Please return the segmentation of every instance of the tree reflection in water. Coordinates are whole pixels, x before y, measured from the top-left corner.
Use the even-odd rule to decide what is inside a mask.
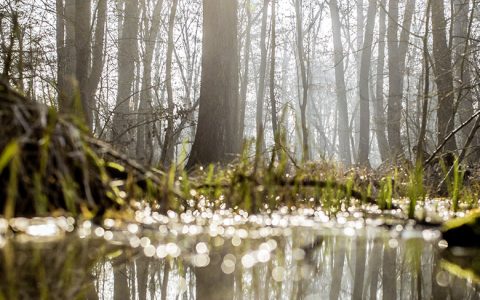
[[[443,269],[438,237],[433,231],[407,230],[388,230],[381,228],[328,226],[322,229],[309,227],[285,227],[279,231],[262,227],[250,231],[228,225],[221,234],[202,233],[193,235],[174,229],[168,231],[155,229],[145,230],[140,235],[117,234],[101,230],[93,231],[102,237],[84,237],[80,234],[71,233],[57,238],[44,240],[26,239],[21,236],[0,240],[0,299],[181,299],[425,299],[480,299],[479,285],[455,276]],[[471,261],[464,257],[460,265],[468,268]]]
[[[181,257],[164,259],[139,257],[127,264],[127,275],[130,293],[124,291],[125,286],[105,283],[112,280],[111,272],[98,272],[96,283],[99,299],[109,299],[101,296],[114,294],[116,299],[127,299],[125,295],[132,295],[130,299],[336,299],[480,299],[480,294],[477,285],[449,274],[440,267],[440,251],[435,242],[429,242],[418,236],[406,239],[394,238],[381,232],[370,232],[353,236],[327,234],[321,238],[316,238],[307,230],[298,229],[289,237],[275,237],[276,249],[271,252],[268,261],[258,253],[244,252],[239,248],[232,247],[228,239],[224,245],[211,250],[208,267],[195,267],[190,260]],[[235,255],[235,271],[226,275],[225,258],[230,253]],[[259,249],[266,240],[250,241],[246,240],[246,249]],[[97,270],[110,270],[103,265],[112,263],[108,261],[97,266]],[[258,256],[250,262],[250,256]]]

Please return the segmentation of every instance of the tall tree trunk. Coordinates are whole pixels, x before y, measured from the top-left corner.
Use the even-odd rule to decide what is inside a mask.
[[[135,66],[135,60],[137,56],[137,44],[139,21],[139,9],[137,1],[133,0],[126,0],[120,38],[118,44],[118,88],[116,104],[114,111],[112,135],[113,144],[118,148],[126,151],[132,141],[132,132],[131,111],[130,106],[134,88]]]
[[[63,10],[59,16],[57,13],[57,17],[63,18],[63,22],[65,27],[65,32],[63,33],[64,39],[64,44],[63,49],[59,49],[58,64],[61,69],[62,75],[58,78],[59,94],[59,111],[63,113],[74,113],[74,108],[73,110],[75,71],[76,64],[75,29],[75,0],[65,0]],[[58,26],[61,26],[62,20],[57,20],[57,30],[59,30],[57,38],[57,42],[61,43],[62,33]],[[60,5],[63,0],[59,0],[60,3],[57,3],[57,9],[61,9]]]
[[[388,123],[387,124],[389,145],[392,155],[395,156],[399,154],[403,154],[403,149],[401,141],[401,116],[402,88],[401,84],[403,75],[399,71],[399,63],[398,36],[398,24],[399,20],[398,13],[398,0],[389,0],[388,16],[389,14],[387,34],[388,56],[389,82],[388,110],[387,108]]]
[[[425,159],[424,155],[426,128],[427,128],[428,106],[430,87],[430,66],[429,62],[428,41],[430,17],[431,0],[427,0],[426,17],[425,30],[423,38],[423,72],[424,76],[423,89],[424,87],[421,115],[421,123],[418,137],[416,153],[416,166],[418,167],[422,166]]]
[[[161,12],[163,4],[163,0],[157,0],[152,15],[152,20],[149,27],[145,17],[145,27],[147,31],[145,34],[146,37],[144,42],[145,52],[143,59],[143,72],[139,107],[137,121],[137,133],[136,158],[141,162],[145,164],[150,163],[153,149],[149,146],[147,152],[147,145],[152,143],[151,139],[153,139],[151,130],[152,122],[151,112],[152,102],[152,68],[153,56],[157,42],[158,34],[160,30]]]
[[[261,59],[260,64],[259,77],[259,81],[256,100],[256,133],[257,141],[256,145],[257,147],[256,152],[258,156],[263,149],[264,143],[264,137],[263,114],[264,108],[265,86],[266,69],[267,61],[267,51],[266,38],[267,26],[268,6],[269,0],[263,0],[262,16],[262,20],[260,38]]]
[[[374,110],[375,112],[375,126],[377,141],[382,161],[384,161],[388,159],[390,155],[388,142],[386,134],[384,108],[384,77],[385,55],[385,45],[386,23],[386,14],[385,10],[386,6],[386,0],[382,0],[379,15],[379,32],[378,51],[378,55],[376,77],[376,93]]]
[[[452,47],[454,52],[454,74],[455,92],[458,109],[458,121],[461,124],[468,120],[474,113],[474,102],[473,95],[471,91],[472,77],[470,66],[468,62],[470,57],[469,48],[470,23],[469,16],[469,0],[453,0],[454,9],[453,14],[453,43]],[[471,131],[473,124],[471,123],[463,128],[460,134],[463,145]],[[472,146],[475,150],[479,145],[479,139],[477,135],[472,142]],[[480,156],[477,151],[468,151],[473,154],[472,160],[477,160]]]
[[[442,143],[447,135],[454,130],[454,98],[451,49],[448,46],[447,42],[445,12],[443,0],[434,0],[432,7],[432,24],[433,46],[433,56],[435,64],[434,72],[438,98],[437,123],[437,140],[438,144]],[[455,137],[451,137],[446,144],[444,150],[448,151],[452,151],[456,150],[456,146]]]
[[[59,95],[59,110],[64,113],[80,113],[80,117],[84,120],[87,126],[93,128],[93,110],[95,106],[94,96],[100,80],[104,62],[104,46],[107,5],[106,0],[99,0],[96,8],[95,35],[92,44],[91,15],[91,1],[66,0],[64,5],[63,0],[56,0],[57,18],[56,22],[57,56],[57,83]],[[75,86],[75,79],[78,84]]]
[[[357,0],[356,3],[356,49],[355,56],[356,64],[357,86],[360,87],[360,77],[361,59],[363,50],[364,28],[364,22],[365,24],[364,15],[364,0]],[[352,151],[354,154],[355,160],[358,164],[358,151],[354,151],[357,149],[360,142],[360,110],[355,109],[352,116],[354,128],[353,130],[354,138],[355,143],[352,143]],[[358,107],[360,107],[360,96],[359,89],[357,89],[356,99]]]
[[[166,59],[166,75],[167,103],[167,125],[165,133],[164,143],[162,149],[161,157],[161,161],[164,166],[170,165],[174,158],[174,150],[175,146],[174,135],[174,102],[173,98],[172,75],[172,63],[174,46],[174,38],[173,33],[175,22],[176,12],[177,8],[178,0],[173,0],[169,19],[168,32],[168,39]]]
[[[372,54],[373,34],[375,23],[375,18],[377,7],[376,0],[369,0],[369,4],[367,16],[367,22],[365,30],[364,46],[362,51],[360,73],[360,84],[359,88],[360,94],[360,135],[358,153],[358,162],[362,165],[369,165],[370,135],[370,100],[369,89],[370,63]]]
[[[64,0],[56,0],[56,40],[57,62],[57,77],[58,101],[59,107],[63,105],[65,94],[64,96],[65,88],[66,57],[65,36],[65,15]]]
[[[347,166],[351,164],[350,140],[350,136],[348,110],[346,86],[345,82],[344,61],[344,52],[341,37],[341,27],[338,4],[337,5],[337,0],[332,0],[329,2],[332,25],[334,49],[335,76],[337,101],[338,121],[339,149],[339,155],[342,162]]]
[[[308,100],[308,87],[309,85],[307,76],[307,72],[305,64],[305,53],[303,37],[303,17],[302,4],[303,0],[295,0],[296,26],[298,61],[299,59],[301,81],[302,85],[302,95],[301,99],[298,99],[300,108],[301,125],[302,135],[302,160],[305,162],[310,159],[307,122],[306,117],[306,111]]]
[[[220,162],[228,162],[239,153],[238,145],[240,137],[238,128],[239,124],[238,78],[238,59],[233,59],[237,54],[237,0],[204,0],[202,62],[201,86],[198,122],[195,138],[187,167],[191,167],[197,164],[206,164]],[[225,284],[234,284],[229,276],[224,276]]]
[[[245,4],[245,8],[247,17],[247,21],[245,37],[245,43],[243,51],[244,63],[244,68],[243,75],[241,83],[240,92],[240,109],[239,135],[242,140],[244,136],[245,122],[245,117],[247,96],[249,76],[250,59],[251,39],[252,18],[251,11],[252,9],[250,0],[246,0]]]
[[[402,107],[404,80],[405,65],[406,56],[408,49],[410,30],[415,4],[415,0],[408,0],[405,7],[404,19],[402,25],[402,30],[399,37],[398,29],[399,25],[399,14],[398,1],[394,0],[390,0],[388,12],[389,17],[387,33],[388,49],[389,85],[388,108],[387,112],[388,118],[388,137],[391,154],[395,156],[400,154],[404,155],[401,139],[401,125]]]
[[[270,91],[271,113],[272,129],[275,143],[275,147],[278,147],[279,141],[278,123],[277,116],[277,105],[275,97],[275,73],[276,67],[275,69],[276,59],[276,0],[272,0],[271,26],[271,49],[270,72]]]
[[[88,114],[89,126],[93,128],[93,111],[97,105],[96,106],[95,95],[100,81],[104,66],[105,37],[107,20],[107,0],[99,0],[96,9],[96,24],[93,44],[91,52],[92,58],[92,64],[89,73],[86,91],[87,99],[89,106]]]
[[[92,111],[88,95],[88,79],[91,56],[91,31],[90,27],[91,19],[91,0],[75,0],[75,37],[76,59],[76,78],[78,82],[78,87],[80,99],[79,103],[75,103],[76,108],[81,108],[82,117],[87,125],[91,128],[92,116]]]

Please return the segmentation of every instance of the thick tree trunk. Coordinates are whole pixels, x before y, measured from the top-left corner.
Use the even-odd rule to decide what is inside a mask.
[[[238,128],[239,124],[238,77],[238,59],[233,59],[237,54],[237,0],[204,0],[203,37],[203,48],[200,102],[198,122],[195,138],[187,168],[197,164],[206,164],[220,162],[227,162],[234,158],[239,152],[238,146],[240,137]]]
[[[432,3],[432,24],[433,46],[433,56],[435,63],[435,80],[437,88],[438,101],[437,120],[437,140],[438,144],[442,143],[447,135],[454,130],[454,98],[451,49],[448,46],[447,42],[445,13],[443,0],[434,0]],[[448,151],[452,151],[456,150],[456,146],[455,137],[452,137],[446,144],[444,150]]]
[[[348,110],[346,86],[345,81],[343,44],[341,38],[341,27],[338,4],[337,5],[337,0],[332,0],[329,2],[332,25],[334,49],[335,76],[337,100],[338,122],[339,148],[339,155],[342,162],[347,166],[351,164],[350,140],[350,136]]]

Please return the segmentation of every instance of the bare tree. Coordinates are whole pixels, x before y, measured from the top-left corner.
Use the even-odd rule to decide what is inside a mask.
[[[338,119],[339,149],[339,155],[342,162],[348,166],[351,164],[350,137],[348,110],[347,95],[345,80],[344,51],[342,42],[340,16],[337,0],[332,0],[329,2],[332,25],[334,48],[335,77],[336,87]]]
[[[375,19],[377,7],[376,0],[369,0],[369,4],[367,16],[367,22],[365,30],[364,45],[361,58],[360,79],[360,135],[358,153],[358,162],[362,165],[369,165],[370,135],[370,97],[369,92],[370,64],[372,53],[373,37],[373,33],[375,25]]]
[[[470,52],[471,49],[469,41],[472,23],[469,16],[469,0],[453,0],[453,29],[452,46],[454,58],[454,81],[456,104],[458,108],[458,121],[461,124],[468,120],[474,113],[474,98],[471,90],[472,80],[472,76],[471,67],[469,62],[472,56]],[[465,141],[471,131],[473,124],[469,124],[462,129],[460,137],[462,141]],[[480,142],[478,136],[475,136],[472,141],[472,148],[477,148]],[[468,151],[473,155],[472,160],[478,160],[478,155],[476,151]],[[474,10],[473,6],[471,9]]]
[[[138,3],[133,0],[126,0],[125,3],[123,22],[121,25],[121,36],[118,43],[118,88],[116,104],[114,111],[112,135],[113,143],[120,149],[127,149],[133,139],[132,134],[132,115],[131,104],[133,93],[133,88],[135,76],[135,62],[138,52],[138,48],[137,43],[139,27],[139,10]]]
[[[304,39],[303,28],[303,15],[302,4],[303,0],[295,0],[296,31],[296,38],[298,62],[299,62],[302,87],[302,96],[299,100],[300,112],[302,135],[302,160],[307,162],[310,158],[310,154],[308,137],[307,119],[306,112],[308,100],[308,90],[309,84],[307,76],[306,64],[305,59]]]
[[[165,78],[167,93],[167,126],[165,132],[164,144],[162,150],[161,157],[161,161],[164,166],[168,166],[173,160],[175,143],[174,138],[174,102],[173,98],[172,75],[172,63],[174,47],[174,38],[173,33],[178,2],[178,0],[173,0],[169,19],[168,30],[168,36],[166,60],[166,80]]]
[[[67,113],[81,112],[81,116],[89,127],[93,127],[93,110],[95,106],[95,95],[104,66],[104,46],[107,17],[107,0],[98,0],[95,8],[94,33],[91,29],[92,17],[92,1],[65,0],[56,0],[56,21],[57,65],[57,82],[59,106],[60,111]],[[79,96],[79,101],[74,101],[76,96]],[[78,95],[75,94],[78,89]]]
[[[151,161],[153,152],[151,124],[152,120],[151,107],[152,109],[152,69],[153,57],[157,43],[158,35],[160,31],[161,13],[163,4],[163,0],[157,0],[151,17],[150,23],[145,15],[144,20],[145,39],[144,43],[145,51],[143,58],[143,72],[139,107],[137,121],[137,131],[136,158],[140,161],[145,163]]]
[[[260,45],[261,53],[259,75],[259,80],[256,101],[256,119],[257,141],[257,156],[261,152],[264,147],[264,134],[263,115],[264,107],[265,87],[265,83],[267,60],[267,46],[266,44],[267,26],[268,6],[269,0],[263,0],[262,16],[262,20],[260,38]]]
[[[272,129],[274,137],[275,145],[277,148],[279,141],[278,142],[279,135],[278,129],[277,110],[277,105],[275,95],[275,80],[276,48],[276,1],[272,0],[271,27],[271,47],[270,70],[270,93],[271,113]]]
[[[246,0],[245,3],[246,19],[247,25],[246,23],[245,39],[243,51],[244,66],[243,75],[241,80],[240,93],[240,105],[239,136],[243,139],[244,135],[247,95],[249,79],[250,63],[251,38],[252,20],[252,12],[251,4],[250,0]]]
[[[406,54],[408,49],[408,43],[413,13],[415,5],[415,0],[408,0],[405,10],[404,19],[402,26],[402,30],[399,37],[398,31],[399,23],[399,14],[398,1],[394,0],[389,0],[388,17],[387,39],[388,51],[389,86],[388,105],[388,124],[387,122],[389,144],[392,155],[403,154],[403,148],[401,138],[401,127],[402,105],[404,82],[404,75]]]
[[[437,141],[440,145],[449,133],[453,131],[454,127],[454,93],[453,84],[452,61],[452,53],[447,43],[445,10],[443,1],[438,0],[433,2],[432,9],[432,25],[433,47],[433,57],[435,62],[434,67],[435,81],[437,88],[438,101],[437,120]],[[445,146],[445,150],[450,151],[456,150],[456,141],[454,136],[448,140]]]
[[[390,155],[388,142],[386,134],[386,126],[384,110],[384,85],[385,49],[386,20],[385,5],[386,7],[386,0],[382,0],[380,5],[379,18],[379,30],[378,55],[376,73],[376,90],[374,110],[375,116],[375,132],[382,162],[388,159]]]

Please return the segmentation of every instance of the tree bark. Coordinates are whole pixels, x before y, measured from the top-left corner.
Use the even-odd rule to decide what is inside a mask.
[[[59,97],[58,98],[58,103],[60,109],[65,101],[64,97],[65,87],[66,58],[65,31],[65,15],[64,0],[56,0],[56,40],[57,62],[57,88]]]
[[[57,42],[61,43],[60,39],[64,36],[64,42],[63,49],[59,49],[58,64],[61,69],[62,76],[58,78],[59,94],[59,111],[63,113],[73,113],[74,88],[76,61],[75,32],[75,0],[65,0],[63,10],[60,16],[57,11],[57,17],[63,18],[63,21],[57,19],[57,26],[60,26],[64,22],[65,30],[63,34],[58,27],[57,28]],[[60,9],[60,3],[57,3],[57,9]]]
[[[76,59],[76,78],[78,82],[79,102],[77,96],[74,104],[75,108],[80,108],[76,111],[82,113],[81,117],[89,127],[91,127],[92,117],[92,111],[88,91],[88,79],[91,56],[91,31],[90,27],[91,19],[91,0],[75,0],[75,37]]]
[[[237,54],[237,0],[204,0],[203,23],[203,51],[202,63],[201,86],[198,123],[194,142],[187,167],[191,167],[197,164],[205,164],[231,161],[239,152],[238,146],[239,135],[238,66],[238,59],[233,59]]]
[[[244,70],[240,90],[240,109],[239,137],[243,140],[244,136],[245,118],[246,106],[248,86],[249,75],[250,59],[251,37],[252,20],[250,0],[246,0],[245,4],[245,8],[247,17],[247,21],[245,37],[245,45],[243,50],[244,62]]]
[[[151,145],[152,134],[151,130],[152,122],[151,110],[152,106],[152,68],[153,56],[157,42],[158,34],[160,30],[161,12],[163,4],[163,0],[157,0],[152,15],[152,20],[150,26],[147,26],[148,23],[145,18],[146,37],[144,42],[145,52],[143,59],[143,72],[139,107],[137,121],[137,132],[136,155],[137,160],[145,164],[150,163],[153,149],[149,146],[147,152],[147,143]]]
[[[88,113],[89,127],[93,128],[93,112],[96,107],[95,95],[100,81],[104,66],[105,37],[107,20],[107,0],[99,0],[96,9],[97,13],[94,39],[93,45],[91,49],[92,63],[89,72],[86,90],[87,99],[89,106]]]
[[[169,19],[168,32],[167,52],[166,57],[166,76],[165,83],[166,81],[167,99],[167,125],[165,133],[164,142],[162,149],[161,157],[161,161],[164,166],[169,166],[174,158],[174,149],[175,145],[174,136],[174,102],[173,98],[172,75],[172,63],[174,46],[174,38],[173,33],[175,22],[176,12],[177,8],[178,0],[173,0]]]
[[[337,5],[337,0],[332,0],[329,2],[333,34],[334,52],[335,73],[336,91],[337,100],[338,122],[339,148],[339,155],[342,162],[347,166],[351,165],[350,137],[347,96],[344,69],[344,52],[341,37],[341,27],[338,4]]]
[[[470,33],[469,6],[470,0],[453,0],[453,43],[452,47],[454,52],[454,82],[455,94],[458,107],[458,123],[462,124],[470,118],[474,112],[474,102],[473,95],[471,91],[472,77],[470,66],[468,62],[471,55],[469,53],[469,37]],[[468,125],[470,126],[465,126],[460,135],[463,144],[471,131],[473,124]],[[476,135],[472,141],[472,146],[475,150],[479,145],[479,139]],[[473,156],[472,161],[478,160],[480,156],[476,151],[469,151]]]
[[[267,51],[266,38],[267,26],[268,6],[269,0],[263,0],[262,16],[262,20],[260,38],[261,59],[260,63],[259,76],[259,81],[256,100],[256,136],[257,140],[256,147],[256,152],[259,156],[264,147],[264,137],[263,114],[264,108],[265,86],[266,69],[267,61]]]
[[[271,113],[272,129],[275,143],[275,147],[278,147],[279,141],[278,123],[277,116],[277,105],[275,95],[275,73],[276,67],[275,69],[276,59],[276,1],[272,0],[271,26],[271,49],[270,72],[270,91]]]
[[[302,160],[305,162],[310,160],[310,156],[308,131],[307,124],[306,115],[306,111],[308,100],[308,81],[306,68],[305,63],[305,53],[303,37],[303,21],[301,5],[302,0],[295,0],[296,25],[297,41],[297,49],[298,57],[300,68],[300,72],[302,87],[302,96],[299,100],[301,122],[302,136]]]
[[[118,88],[116,104],[114,111],[112,134],[112,143],[119,149],[127,150],[133,139],[132,134],[132,121],[130,105],[132,98],[135,73],[135,62],[137,55],[137,44],[139,21],[139,10],[137,1],[133,0],[126,0],[125,5],[121,35],[119,39],[118,54]]]
[[[384,161],[388,159],[390,155],[388,142],[386,134],[384,108],[384,77],[385,55],[385,45],[386,23],[386,14],[385,10],[386,6],[386,0],[382,0],[379,15],[379,32],[378,51],[378,55],[376,77],[376,93],[374,110],[375,112],[375,126],[377,141],[382,161]]]
[[[360,93],[360,135],[358,153],[358,161],[360,165],[369,166],[370,135],[370,100],[369,89],[370,63],[372,54],[373,34],[375,23],[375,18],[377,7],[376,0],[369,0],[369,4],[367,16],[367,22],[365,30],[364,45],[361,58],[360,77],[360,85],[359,89]]]
[[[447,45],[445,12],[443,0],[434,0],[432,4],[432,24],[433,46],[433,56],[435,64],[434,72],[435,74],[435,81],[437,88],[438,99],[437,122],[437,140],[438,144],[442,143],[445,138],[454,128],[454,98],[451,49]],[[444,150],[448,151],[452,151],[456,150],[456,142],[454,136],[445,145]]]

